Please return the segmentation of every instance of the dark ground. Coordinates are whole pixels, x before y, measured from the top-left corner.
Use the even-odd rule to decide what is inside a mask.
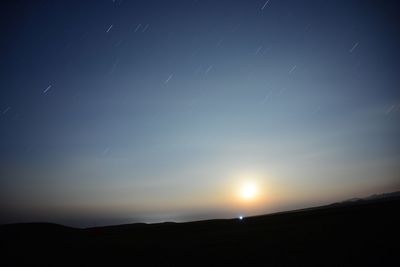
[[[184,223],[134,224],[84,229],[75,229],[53,224],[38,223],[5,225],[0,226],[0,241],[1,247],[0,266],[154,266],[198,265],[207,266],[235,265],[248,266],[307,266],[311,265],[322,266],[400,266],[399,226],[400,196],[381,199],[362,200],[297,211],[246,218],[241,221],[237,219],[203,221]]]

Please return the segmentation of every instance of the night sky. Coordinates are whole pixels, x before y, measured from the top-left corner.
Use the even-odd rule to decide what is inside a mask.
[[[323,204],[400,189],[400,38],[399,23],[400,5],[393,1],[289,1],[276,0],[206,1],[121,1],[6,1],[0,3],[0,223],[45,221],[77,226],[86,226],[134,222],[180,221],[253,215]],[[242,184],[251,181],[258,194],[251,202],[237,196]]]

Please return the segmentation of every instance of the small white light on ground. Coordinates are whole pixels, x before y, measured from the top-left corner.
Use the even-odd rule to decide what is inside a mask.
[[[243,220],[243,216],[239,216],[239,219],[242,220]]]

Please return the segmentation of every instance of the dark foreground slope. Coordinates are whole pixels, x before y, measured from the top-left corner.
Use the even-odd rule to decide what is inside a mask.
[[[0,227],[1,253],[0,266],[151,266],[202,265],[207,266],[234,265],[249,266],[253,265],[270,266],[290,265],[295,266],[388,266],[398,265],[400,260],[399,239],[399,225],[400,197],[392,197],[383,199],[366,200],[332,205],[313,209],[246,218],[241,221],[236,219],[203,221],[186,223],[136,224],[86,229],[76,229],[50,224],[27,224],[5,225]]]

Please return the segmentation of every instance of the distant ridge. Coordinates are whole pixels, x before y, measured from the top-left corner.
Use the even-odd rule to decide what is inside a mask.
[[[140,227],[144,227],[150,225],[156,226],[178,224],[192,223],[214,221],[235,220],[238,218],[229,218],[225,219],[209,219],[193,221],[179,222],[170,221],[150,223],[139,222],[110,225],[104,225],[81,228],[76,228],[61,224],[46,222],[39,222],[17,223],[0,224],[0,227],[14,227],[35,228],[39,229],[40,227],[51,229],[64,228],[64,230],[79,229],[89,229],[112,228],[120,228],[132,226]],[[286,210],[263,214],[256,215],[245,217],[246,219],[253,218],[276,215],[280,214],[293,213],[315,210],[323,209],[331,207],[351,205],[356,204],[360,204],[372,201],[382,201],[400,198],[400,191],[391,192],[378,194],[369,195],[369,196],[360,198],[356,197],[341,201],[319,206],[315,206],[291,210]]]
[[[359,201],[378,200],[382,200],[390,198],[395,198],[400,197],[400,191],[396,191],[394,192],[378,194],[374,194],[366,197],[360,198],[354,198],[348,199],[344,201],[338,202],[332,204],[342,203],[340,204],[355,202]]]

